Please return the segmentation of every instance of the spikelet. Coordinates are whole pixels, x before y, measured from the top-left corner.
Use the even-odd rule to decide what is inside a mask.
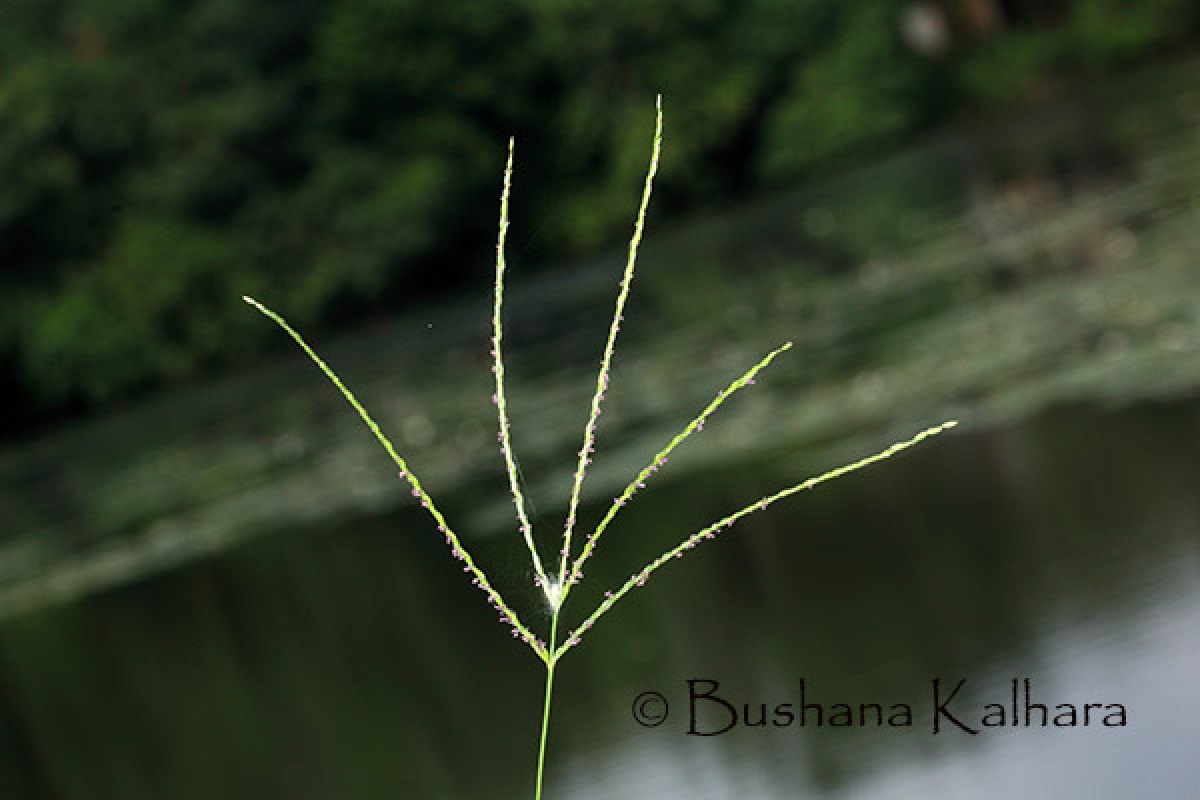
[[[588,536],[575,559],[571,560],[572,539],[584,480],[594,452],[597,422],[608,385],[614,351],[632,281],[661,150],[662,134],[661,96],[656,100],[656,125],[651,156],[625,266],[600,365],[575,470],[556,574],[547,573],[538,552],[520,484],[512,447],[504,378],[502,314],[506,241],[515,144],[510,138],[503,182],[496,251],[491,350],[496,391],[491,398],[498,415],[498,439],[517,516],[518,529],[529,552],[536,583],[550,604],[555,631],[559,612],[573,586],[582,580],[584,565],[616,515],[656,472],[665,466],[672,451],[693,434],[702,430],[707,419],[738,391],[753,384],[758,373],[793,345],[789,341],[771,352],[725,388],[635,476],[611,504],[606,514]],[[627,593],[646,582],[650,574],[704,540],[712,538],[742,518],[791,495],[885,459],[955,425],[953,420],[927,429],[880,452],[768,495],[696,532],[635,573],[614,591],[607,592],[597,608],[559,644],[552,633],[549,645],[536,637],[521,621],[466,550],[416,476],[357,398],[309,345],[280,315],[247,296],[243,299],[285,330],[347,399],[399,468],[399,476],[409,484],[413,496],[427,509],[454,556],[511,629],[514,636],[527,644],[550,667],[565,651],[579,643],[585,633]]]
[[[667,563],[682,556],[702,541],[713,539],[744,516],[766,509],[770,505],[791,495],[886,459],[956,425],[957,421],[948,421],[924,430],[909,439],[896,443],[877,453],[854,462],[831,470],[762,498],[725,517],[695,532],[632,575],[615,591],[606,591],[604,600],[583,622],[566,637],[562,645],[557,647],[551,655],[552,661],[556,661],[568,649],[578,644],[585,633],[624,596],[633,589],[644,586],[650,575]]]
[[[562,586],[561,600],[565,600],[571,584],[568,573],[572,537],[583,481],[594,450],[595,431],[602,401],[607,390],[613,352],[634,274],[638,250],[643,234],[654,178],[657,172],[662,140],[662,113],[661,94],[656,99],[656,124],[650,163],[643,188],[642,197],[628,249],[628,256],[596,381],[596,385],[575,472],[567,517],[565,521],[559,575]]]

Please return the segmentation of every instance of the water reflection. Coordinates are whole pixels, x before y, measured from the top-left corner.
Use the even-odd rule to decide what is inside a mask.
[[[1022,427],[947,439],[889,467],[847,479],[739,528],[662,572],[562,663],[552,749],[551,796],[558,797],[959,797],[1128,797],[1132,784],[1155,786],[1157,796],[1182,796],[1198,777],[1189,734],[1200,708],[1191,677],[1200,663],[1200,515],[1186,467],[1196,446],[1200,408],[1193,403],[1112,414],[1068,408]],[[25,757],[4,762],[3,782],[30,797],[210,797],[238,785],[262,797],[525,797],[532,768],[540,685],[539,665],[497,625],[417,514],[407,512],[358,520],[344,528],[272,536],[191,568],[8,622],[0,635],[0,673],[7,740]],[[578,596],[583,604],[681,532],[793,471],[786,458],[697,474],[646,493],[611,536]],[[713,679],[736,702],[793,702],[802,677],[811,700],[912,704],[914,728],[746,728],[709,738],[687,736],[686,680]],[[929,682],[938,676],[967,678],[963,709],[1005,698],[1011,677],[1030,677],[1044,703],[1121,702],[1129,709],[1130,727],[930,734]],[[643,730],[629,716],[633,697],[656,688],[675,705],[667,725]],[[480,556],[509,588],[527,580],[513,548],[483,539]],[[450,501],[448,515],[464,510],[468,497]]]

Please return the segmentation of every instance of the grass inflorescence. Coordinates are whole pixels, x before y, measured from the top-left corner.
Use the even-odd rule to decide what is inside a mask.
[[[703,429],[706,420],[735,393],[753,384],[757,375],[792,345],[789,341],[772,351],[726,387],[640,470],[617,497],[573,557],[573,539],[583,484],[595,451],[595,432],[608,385],[614,350],[631,286],[662,145],[662,98],[658,98],[652,152],[620,287],[600,364],[572,484],[568,510],[556,559],[542,561],[526,507],[512,448],[504,379],[502,311],[505,267],[505,251],[514,160],[515,142],[510,138],[504,175],[496,251],[491,355],[496,390],[491,400],[497,409],[499,428],[497,437],[505,465],[517,518],[518,531],[530,554],[534,583],[545,597],[550,610],[548,639],[543,640],[533,633],[491,583],[480,566],[472,558],[409,466],[348,386],[281,316],[248,296],[243,299],[275,322],[290,335],[344,396],[388,453],[413,495],[430,514],[453,555],[517,639],[527,644],[543,663],[546,675],[534,797],[541,800],[555,668],[567,651],[579,645],[595,624],[632,590],[645,584],[652,574],[667,563],[733,526],[738,520],[797,493],[885,459],[957,424],[952,420],[924,430],[881,451],[769,494],[698,530],[638,570],[616,588],[606,591],[600,603],[577,627],[563,634],[559,629],[560,615],[572,588],[582,580],[584,565],[595,551],[600,538],[623,507],[666,464],[672,451],[690,436]],[[557,562],[557,568],[548,572],[544,564]]]

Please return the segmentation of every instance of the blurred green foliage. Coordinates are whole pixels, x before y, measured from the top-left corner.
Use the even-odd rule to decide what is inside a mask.
[[[4,0],[0,21],[0,372],[12,410],[5,431],[124,396],[143,387],[241,361],[281,342],[239,304],[242,293],[260,293],[308,330],[410,303],[463,281],[485,284],[505,139],[518,136],[518,182],[539,190],[515,192],[513,218],[535,233],[518,243],[523,260],[591,251],[624,237],[642,174],[654,93],[664,93],[670,132],[657,209],[660,214],[725,202],[762,186],[786,183],[837,158],[906,136],[949,114],[1022,97],[1051,80],[1120,67],[1145,54],[1194,37],[1199,13],[1187,0],[1076,0],[1054,24],[1014,25],[989,37],[957,30],[949,50],[936,58],[919,55],[900,36],[903,5],[892,0],[606,0],[519,0],[505,3],[411,0]]]

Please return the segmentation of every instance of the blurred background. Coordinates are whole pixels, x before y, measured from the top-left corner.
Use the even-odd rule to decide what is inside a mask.
[[[1188,0],[720,0],[462,2],[458,0],[0,0],[0,786],[3,798],[529,798],[544,674],[467,582],[368,431],[285,335],[239,299],[252,294],[300,327],[384,425],[473,553],[533,628],[546,628],[496,450],[488,351],[496,218],[507,137],[517,137],[505,326],[514,441],[543,552],[556,550],[579,441],[653,136],[655,94],[664,95],[665,151],[580,518],[587,530],[631,476],[723,387],[783,340],[797,344],[685,445],[609,531],[567,618],[577,622],[609,588],[690,532],[759,497],[952,417],[961,427],[903,456],[772,508],[655,576],[561,663],[549,753],[548,796],[559,798],[1193,798],[1200,781],[1200,467],[1200,6]],[[741,728],[711,739],[686,736],[686,680],[714,678],[736,703],[797,703],[800,680],[824,702],[911,702],[918,713],[914,729]],[[1030,677],[1040,703],[1124,703],[1130,726],[929,734],[931,678],[967,678],[963,706],[1005,701],[1011,679]],[[663,727],[644,730],[629,715],[634,696],[651,688],[674,704]]]

